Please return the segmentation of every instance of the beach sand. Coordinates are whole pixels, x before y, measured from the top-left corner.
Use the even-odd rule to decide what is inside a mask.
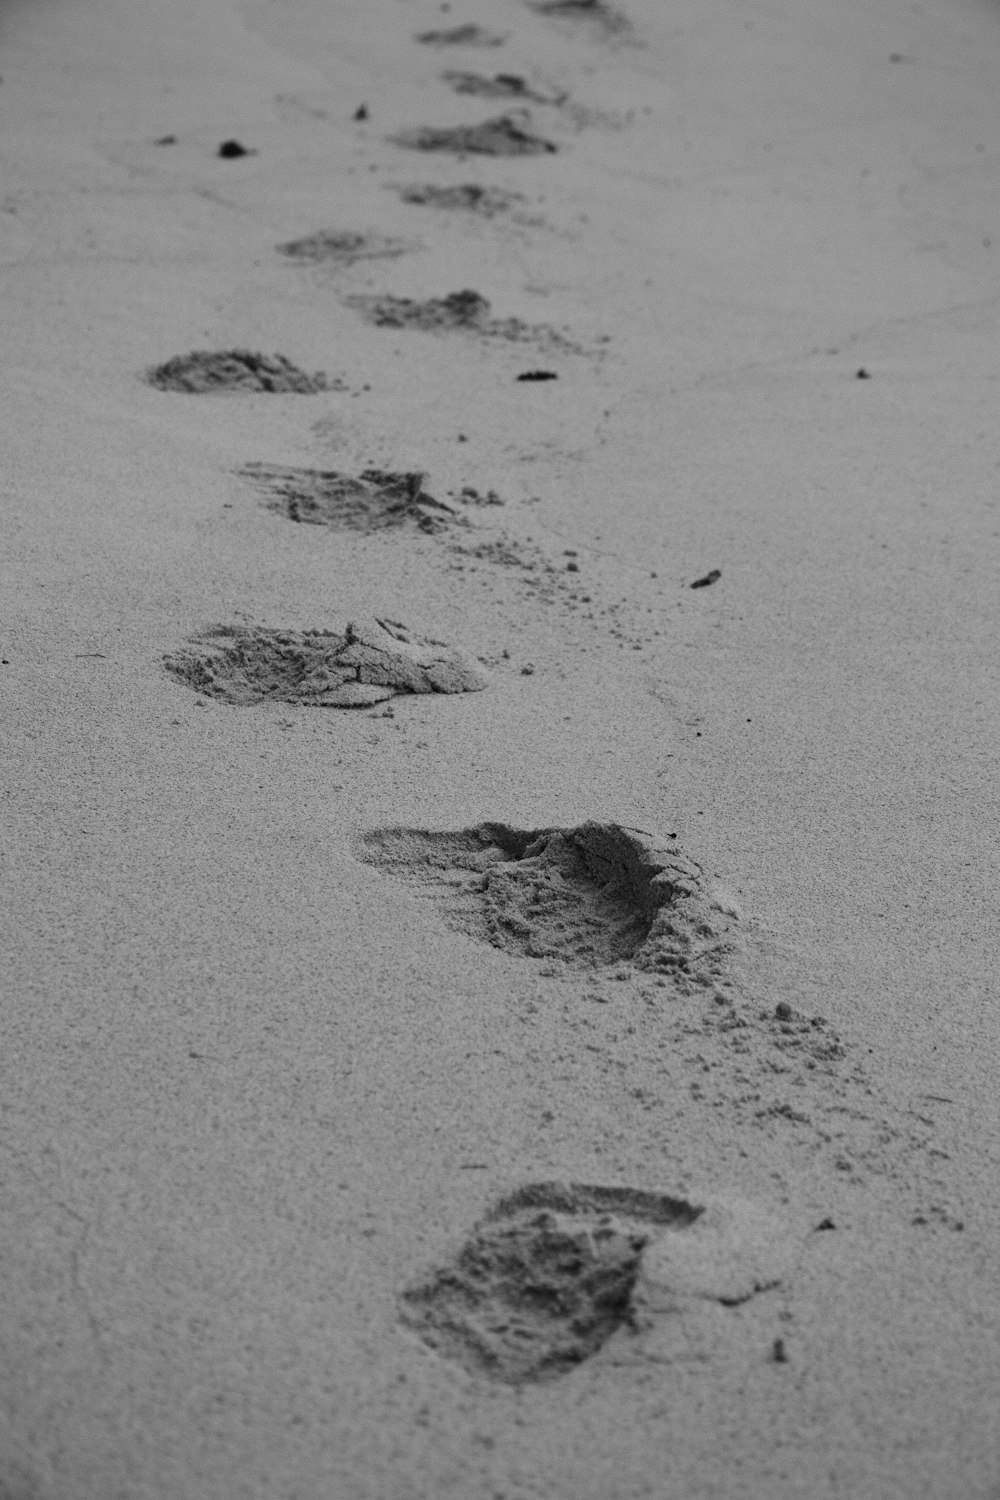
[[[2,652],[4,791],[0,1470],[2,1500],[586,1500],[1000,1496],[1000,1125],[997,903],[998,795],[998,19],[987,0],[635,1],[532,7],[517,0],[178,0],[46,0],[4,7],[1,95],[4,469]]]

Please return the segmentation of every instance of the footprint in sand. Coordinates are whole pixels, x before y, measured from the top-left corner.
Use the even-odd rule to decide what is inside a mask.
[[[187,648],[163,659],[167,670],[197,692],[239,706],[271,701],[314,707],[363,708],[401,694],[472,692],[484,689],[488,683],[477,663],[439,641],[417,635],[397,622],[373,618],[349,623],[344,634],[326,631],[279,631],[260,627],[220,626],[196,636]]]
[[[389,138],[395,143],[411,149],[446,152],[457,154],[478,154],[502,157],[511,157],[555,153],[558,149],[556,144],[535,134],[528,127],[528,116],[525,110],[488,119],[475,125],[444,127],[420,127],[400,132]]]
[[[622,35],[631,31],[631,23],[625,15],[609,6],[602,0],[533,0],[529,7],[540,15],[571,20],[580,20],[594,24],[609,35]]]
[[[489,98],[514,98],[527,99],[537,103],[556,105],[562,104],[568,96],[564,93],[553,94],[541,92],[531,87],[521,75],[497,72],[492,78],[473,72],[450,70],[441,74],[442,80],[450,85],[456,93]]]
[[[415,183],[411,184],[391,185],[403,202],[450,210],[477,213],[489,219],[526,201],[521,194],[473,183],[445,186]]]
[[[452,526],[468,526],[466,518],[422,490],[425,474],[414,472],[397,472],[369,469],[356,476],[317,469],[248,464],[237,473],[253,481],[263,494],[266,506],[295,522],[316,524],[365,534],[398,527],[414,527],[428,534],[438,533]]]
[[[463,289],[439,298],[420,300],[388,295],[356,295],[345,298],[346,304],[362,312],[368,321],[379,327],[406,328],[432,332],[456,331],[476,334],[481,337],[540,345],[551,350],[557,349],[568,352],[582,352],[579,347],[549,325],[525,323],[517,317],[497,318],[491,316],[491,303],[473,289]]]
[[[430,887],[451,926],[508,953],[590,969],[630,960],[638,969],[668,975],[680,990],[713,985],[731,948],[727,935],[731,916],[709,896],[701,869],[672,844],[665,848],[646,833],[610,823],[590,822],[568,829],[519,830],[501,823],[486,823],[454,833],[392,827],[370,831],[359,840],[359,857],[416,887]]]
[[[348,266],[362,260],[397,258],[420,247],[413,243],[373,233],[349,231],[321,230],[311,235],[279,245],[279,251],[295,260],[312,264],[334,264]]]
[[[415,39],[419,44],[435,46],[455,46],[497,47],[503,45],[508,38],[508,34],[493,32],[474,23],[468,23],[441,30],[430,30],[416,35]]]
[[[155,388],[166,391],[203,394],[232,393],[313,394],[332,389],[343,389],[342,383],[331,379],[323,373],[307,374],[281,355],[266,355],[243,349],[221,351],[196,351],[176,357],[147,371],[146,380]]]
[[[432,1348],[494,1378],[514,1384],[562,1375],[596,1353],[630,1316],[632,1294],[638,1277],[643,1252],[655,1232],[687,1230],[702,1210],[684,1200],[632,1189],[574,1184],[542,1183],[529,1185],[501,1200],[473,1231],[452,1262],[405,1288],[400,1299],[402,1318]]]

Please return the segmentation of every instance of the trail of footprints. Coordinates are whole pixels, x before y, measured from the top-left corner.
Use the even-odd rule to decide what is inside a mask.
[[[412,1281],[400,1292],[400,1318],[432,1349],[476,1372],[514,1385],[560,1376],[591,1357],[624,1329],[633,1335],[687,1298],[734,1306],[780,1283],[790,1270],[788,1233],[748,1204],[701,1204],[634,1187],[543,1182],[524,1185],[494,1204],[449,1261]],[[702,870],[672,841],[610,823],[526,830],[495,822],[451,832],[394,827],[369,830],[356,841],[358,857],[433,901],[451,927],[514,958],[538,962],[544,973],[601,975],[652,980],[674,996],[696,998],[701,1008],[686,1029],[726,1042],[735,1057],[750,1050],[741,1039],[751,1025],[791,1067],[836,1069],[845,1051],[825,1022],[780,1005],[770,1012],[744,1003],[730,963],[739,946],[736,914],[711,892]],[[466,693],[488,687],[482,666],[448,644],[418,635],[398,621],[372,618],[304,632],[220,623],[166,656],[164,665],[179,683],[234,707],[274,700],[305,707],[367,708],[399,693]],[[294,523],[326,526],[359,535],[425,533],[465,555],[555,573],[553,566],[502,532],[479,532],[464,510],[501,501],[469,489],[452,505],[429,495],[424,474],[368,468],[357,474],[249,462],[238,472],[268,508]],[[283,355],[233,349],[177,355],[145,374],[156,390],[186,394],[311,395],[344,387],[336,377],[301,370]],[[527,341],[568,349],[577,347],[555,330],[494,317],[486,299],[469,288],[424,302],[385,296],[347,298],[375,325]],[[428,152],[505,157],[552,155],[558,146],[532,130],[528,111],[518,110],[466,126],[420,127],[393,138],[402,147]],[[292,263],[333,268],[400,257],[420,245],[380,234],[324,229],[277,247]],[[469,182],[395,185],[403,202],[494,218],[524,201],[520,194]],[[501,70],[489,77],[454,68],[442,76],[456,93],[560,106],[566,98]],[[530,8],[557,21],[580,21],[612,37],[629,33],[628,21],[601,0],[537,0]],[[424,47],[500,48],[508,38],[474,24],[417,35]]]

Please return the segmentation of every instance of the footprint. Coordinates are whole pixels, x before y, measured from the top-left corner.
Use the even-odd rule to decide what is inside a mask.
[[[395,185],[395,189],[404,202],[452,210],[462,210],[481,214],[485,217],[491,217],[524,202],[524,195],[478,184],[467,183],[449,186],[441,186],[433,184],[409,184]]]
[[[224,351],[196,351],[176,357],[147,371],[147,382],[160,390],[190,393],[264,392],[278,394],[311,394],[331,389],[343,389],[341,382],[331,380],[321,372],[311,375],[298,368],[282,355],[266,355],[242,349]]]
[[[526,128],[525,112],[519,112],[518,117],[508,114],[492,118],[473,126],[421,127],[401,132],[390,138],[395,143],[412,149],[509,157],[555,153],[558,148],[556,144],[534,134]]]
[[[441,642],[417,635],[396,622],[372,618],[349,623],[345,635],[327,631],[277,631],[259,627],[219,626],[193,639],[192,648],[164,658],[167,670],[198,692],[240,706],[269,700],[316,707],[366,707],[402,693],[453,693],[482,690],[488,683],[478,664]]]
[[[466,518],[422,490],[424,474],[368,469],[356,477],[335,471],[251,464],[237,471],[254,482],[263,492],[267,506],[291,520],[365,533],[411,525],[426,533],[442,532],[450,526],[467,526]]]
[[[629,960],[642,970],[669,975],[681,990],[710,985],[720,972],[730,946],[727,940],[728,916],[708,894],[701,869],[674,846],[662,847],[648,834],[611,823],[588,822],[569,829],[520,830],[501,823],[486,823],[456,832],[435,832],[394,827],[370,831],[359,842],[360,857],[415,886],[431,886],[452,926],[503,951],[588,969]]]
[[[465,289],[443,296],[422,301],[387,295],[356,295],[345,298],[346,304],[358,309],[377,327],[412,328],[424,331],[466,331],[485,337],[540,344],[550,349],[580,352],[578,347],[549,325],[527,324],[517,317],[495,318],[490,316],[490,301],[472,289]]]
[[[507,41],[507,34],[492,32],[476,24],[461,24],[449,29],[439,30],[430,30],[416,35],[415,40],[424,45],[442,46],[459,45],[485,47],[499,47]]]
[[[620,35],[631,30],[631,24],[626,16],[606,4],[604,0],[534,0],[530,8],[542,15],[573,20],[578,19],[595,22],[607,33]]]
[[[552,1183],[530,1184],[501,1200],[474,1230],[452,1262],[406,1288],[400,1298],[402,1318],[432,1348],[472,1369],[513,1385],[562,1375],[596,1353],[620,1326],[631,1321],[632,1298],[645,1248],[658,1230],[671,1240],[696,1222],[702,1210],[684,1200],[628,1188]]]
[[[279,252],[297,260],[315,264],[332,263],[348,266],[365,259],[396,258],[417,248],[413,244],[389,237],[352,231],[321,230],[309,236],[279,245]]]
[[[529,99],[538,103],[557,105],[565,101],[566,94],[545,94],[532,89],[523,77],[515,74],[497,73],[491,78],[477,73],[461,71],[445,71],[442,75],[442,80],[450,84],[456,93],[491,98],[514,98]]]

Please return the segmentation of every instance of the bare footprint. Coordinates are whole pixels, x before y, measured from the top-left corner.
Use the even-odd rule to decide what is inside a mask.
[[[239,706],[275,701],[315,707],[363,708],[403,693],[455,693],[483,690],[488,682],[476,662],[441,642],[417,635],[396,622],[373,618],[349,623],[344,634],[326,631],[277,631],[260,627],[220,626],[197,636],[188,648],[164,659],[166,669],[197,692]]]
[[[235,393],[312,394],[342,387],[340,382],[332,381],[322,372],[309,375],[280,354],[266,355],[243,349],[221,351],[195,351],[172,359],[147,371],[147,382],[160,390],[196,394]]]
[[[430,1347],[498,1380],[516,1384],[560,1376],[594,1355],[631,1316],[631,1301],[645,1247],[657,1233],[686,1230],[702,1211],[685,1200],[633,1189],[575,1184],[541,1183],[528,1185],[498,1203],[467,1239],[452,1262],[405,1288],[400,1299],[402,1318]]]
[[[263,494],[267,507],[294,521],[365,533],[400,527],[414,527],[426,533],[438,533],[452,526],[468,526],[464,517],[423,490],[424,474],[413,472],[395,472],[369,469],[356,476],[330,471],[249,463],[237,472],[253,481]]]
[[[435,832],[394,827],[369,831],[359,842],[360,857],[415,886],[431,888],[452,926],[503,951],[588,969],[631,960],[637,968],[668,975],[680,990],[713,984],[730,949],[728,916],[708,894],[701,869],[674,846],[663,847],[647,834],[613,824],[590,822],[567,829],[520,830],[501,823],[487,823],[456,832]]]

